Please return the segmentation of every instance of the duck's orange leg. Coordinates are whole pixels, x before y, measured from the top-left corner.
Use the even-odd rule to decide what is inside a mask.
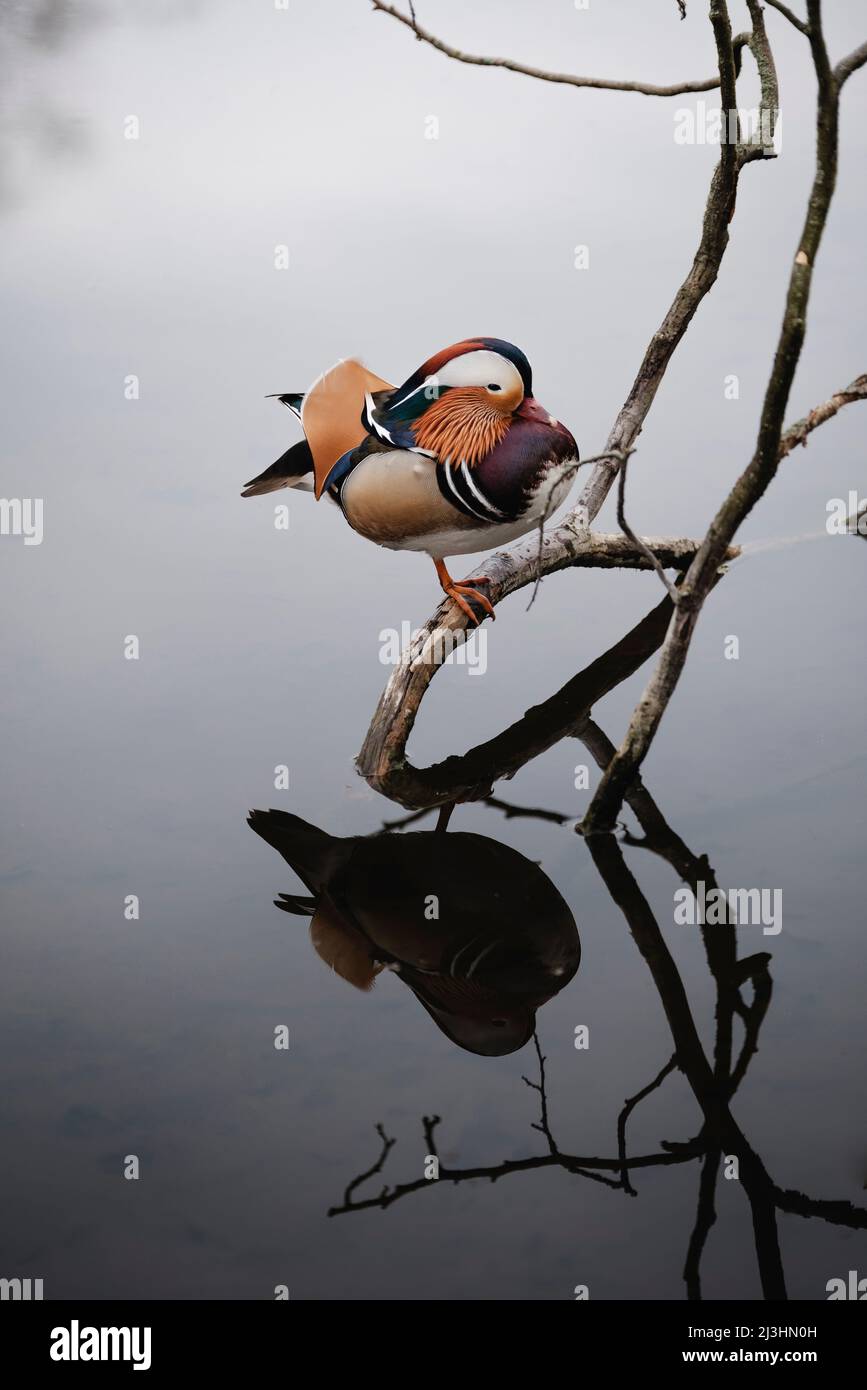
[[[476,603],[495,621],[494,608],[487,597],[471,585],[455,582],[450,576],[442,559],[435,559],[434,562],[440,583],[445,593],[458,605],[473,624],[478,626],[483,620],[476,615],[467,600]],[[487,576],[476,576],[473,584],[486,584],[491,582]]]

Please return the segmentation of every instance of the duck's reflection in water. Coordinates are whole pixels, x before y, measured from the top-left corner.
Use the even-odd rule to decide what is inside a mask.
[[[534,1034],[536,1012],[574,977],[581,959],[577,925],[567,904],[541,868],[510,847],[478,834],[438,831],[336,838],[294,815],[272,810],[251,812],[249,825],[284,857],[307,888],[310,896],[280,895],[275,904],[289,913],[311,917],[310,938],[319,957],[352,986],[369,991],[381,970],[392,970],[411,990],[443,1033],[460,1048],[484,1056],[502,1056],[522,1048]]]

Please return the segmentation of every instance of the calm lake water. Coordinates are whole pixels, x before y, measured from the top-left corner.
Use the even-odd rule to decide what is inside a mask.
[[[625,1127],[628,1153],[655,1160],[618,1169],[618,1117],[674,1053],[670,1004],[575,826],[599,772],[577,738],[565,737],[493,789],[498,805],[458,805],[444,835],[430,816],[374,841],[342,845],[323,868],[324,842],[279,816],[253,824],[307,868],[306,882],[246,822],[251,808],[296,816],[332,837],[369,837],[407,813],[372,791],[353,768],[390,667],[381,659],[389,631],[426,620],[438,596],[432,565],[366,544],[308,496],[241,501],[239,487],[298,437],[266,392],[302,388],[336,357],[360,351],[377,371],[405,376],[433,349],[479,330],[519,342],[536,367],[538,397],[595,453],[691,253],[714,151],[678,149],[669,106],[536,89],[503,75],[458,70],[361,5],[307,6],[293,19],[230,6],[34,6],[5,14],[7,161],[2,196],[6,496],[44,498],[44,541],[4,536],[0,1274],[44,1279],[46,1298],[294,1299],[681,1299],[706,1142],[693,1092],[675,1069],[633,1109]],[[738,955],[771,953],[758,976],[757,1049],[739,1078],[730,1108],[751,1149],[778,1187],[828,1210],[778,1212],[779,1251],[791,1299],[825,1299],[827,1282],[865,1273],[864,621],[865,542],[824,532],[827,502],[864,486],[858,405],[793,455],[740,538],[747,546],[705,608],[682,681],[645,767],[645,785],[668,825],[722,887],[780,890],[781,930],[738,928]],[[779,61],[793,64],[783,158],[747,172],[727,267],[666,380],[631,470],[631,523],[649,534],[699,534],[748,455],[812,155],[804,62],[786,31]],[[585,571],[558,573],[527,612],[526,590],[484,627],[485,672],[446,667],[431,686],[409,746],[420,767],[485,742],[592,664],[661,602],[653,575]],[[818,279],[792,420],[850,380],[861,368],[864,96],[848,89],[840,189]],[[491,18],[445,5],[437,25],[468,47],[663,79],[710,68],[709,50],[695,16],[677,38],[681,56],[642,19],[633,34],[600,13],[584,47],[560,16],[538,35],[518,9],[491,42]],[[658,920],[707,1056],[714,1057],[716,991],[700,929],[674,920],[680,867],[626,843],[624,858]],[[763,1296],[748,1193],[721,1161],[700,1291],[707,1300]],[[534,181],[561,179],[563,196],[545,210],[484,176],[504,149],[533,150]],[[617,743],[650,670],[652,657],[593,705],[593,719]],[[570,1160],[448,1181],[460,1172],[545,1157],[535,1013],[550,1141]],[[357,940],[375,940],[383,968],[369,988]],[[833,24],[834,51],[855,44],[845,5]],[[426,1116],[443,1170],[425,1182]],[[575,272],[575,240],[591,244],[591,274]],[[273,501],[288,500],[289,531],[274,528]],[[424,119],[439,112],[442,137],[424,142]],[[364,1200],[417,1184],[385,1208]],[[274,247],[289,246],[289,271],[274,270]],[[634,207],[648,208],[638,252]],[[311,943],[310,905],[275,898],[318,899]]]

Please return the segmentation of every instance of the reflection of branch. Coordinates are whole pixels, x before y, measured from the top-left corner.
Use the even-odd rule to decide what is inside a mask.
[[[772,981],[767,967],[770,959],[768,953],[760,953],[748,962],[738,962],[742,972],[745,965],[750,964],[752,968],[751,978],[754,986],[754,999],[750,1006],[744,1006],[739,993],[735,988],[733,1002],[744,1023],[745,1035],[740,1055],[730,1077],[728,1092],[730,1097],[735,1094],[757,1049],[759,1032],[770,1003],[772,991]]]
[[[504,69],[539,80],[578,87],[636,93],[664,97],[714,90],[719,84],[719,78],[715,76],[702,81],[690,81],[668,85],[660,85],[633,81],[587,77],[549,71],[533,67],[508,59],[467,54],[439,39],[418,24],[411,4],[409,16],[381,0],[372,0],[374,10],[391,16],[412,30],[417,39],[426,43],[449,58],[464,64]],[[736,41],[739,52],[746,42],[746,36],[740,36]]]
[[[558,1150],[556,1154],[545,1154],[523,1159],[503,1161],[499,1164],[460,1169],[446,1168],[441,1162],[438,1180],[419,1179],[386,1189],[378,1196],[359,1201],[351,1201],[329,1209],[328,1216],[342,1215],[348,1212],[376,1208],[384,1209],[412,1193],[437,1186],[437,1182],[457,1183],[479,1179],[485,1179],[495,1182],[501,1177],[542,1168],[559,1167],[573,1174],[603,1183],[607,1186],[620,1190],[622,1186],[621,1181],[604,1176],[607,1172],[619,1173],[621,1165],[620,1156],[608,1158],[567,1155]],[[635,1156],[629,1159],[630,1169],[664,1166],[673,1166],[692,1161],[699,1155],[694,1151],[686,1149],[682,1151]]]
[[[456,1183],[484,1178],[492,1182],[513,1173],[554,1166],[613,1188],[635,1194],[628,1182],[624,1180],[624,1158],[622,1153],[616,1158],[584,1157],[566,1154],[559,1149],[550,1127],[548,1111],[544,1058],[537,1035],[534,1031],[534,1041],[539,1067],[540,1082],[533,1082],[526,1076],[521,1079],[540,1095],[540,1122],[531,1126],[546,1136],[549,1154],[518,1160],[505,1160],[499,1164],[465,1169],[448,1169],[440,1161],[438,1180],[423,1178],[382,1190],[379,1195],[358,1201],[352,1200],[352,1192],[369,1177],[380,1171],[393,1141],[387,1140],[379,1123],[375,1128],[386,1144],[378,1162],[350,1183],[341,1206],[329,1209],[328,1216],[377,1207],[384,1209],[407,1195],[436,1185],[437,1181]],[[675,1151],[633,1157],[629,1161],[629,1168],[671,1166],[692,1161],[699,1152],[686,1144]],[[441,1122],[439,1116],[425,1116],[422,1123],[427,1154],[438,1156],[433,1129]],[[606,1172],[619,1173],[619,1178],[607,1177]],[[651,1086],[643,1094],[650,1094]]]
[[[543,1133],[548,1141],[550,1153],[555,1154],[559,1151],[551,1131],[548,1116],[545,1070],[545,1058],[542,1053],[537,1031],[534,1028],[533,1039],[538,1061],[540,1079],[538,1083],[531,1081],[527,1076],[521,1077],[529,1087],[538,1091],[540,1096],[540,1106],[541,1112],[540,1123],[531,1126]]]
[[[425,769],[415,769],[404,752],[422,687],[430,680],[430,667],[411,668],[407,673],[412,697],[402,701],[400,683],[389,698],[397,701],[392,715],[371,725],[359,762],[360,769],[390,798],[409,808],[429,807],[453,800],[479,800],[490,794],[493,780],[509,776],[579,726],[595,702],[639,668],[661,646],[673,608],[666,597],[635,627],[552,696],[531,710],[506,730],[460,757],[452,757]]]
[[[614,836],[596,836],[588,844],[612,896],[624,912],[637,945],[648,964],[666,1013],[677,1051],[650,1084],[624,1103],[617,1124],[618,1158],[567,1155],[559,1149],[550,1124],[544,1057],[537,1033],[533,1034],[539,1069],[539,1082],[523,1079],[540,1096],[540,1121],[531,1125],[547,1139],[548,1154],[475,1168],[449,1169],[440,1163],[438,1180],[456,1183],[483,1178],[493,1182],[511,1174],[553,1166],[635,1196],[630,1172],[647,1167],[674,1166],[702,1157],[697,1214],[683,1267],[688,1298],[701,1299],[700,1264],[710,1230],[716,1220],[715,1195],[723,1154],[738,1157],[741,1181],[751,1207],[760,1277],[765,1298],[784,1299],[786,1292],[777,1231],[777,1211],[818,1218],[851,1228],[867,1230],[867,1212],[846,1201],[814,1199],[776,1185],[730,1114],[729,1103],[747,1071],[769,1003],[771,986],[766,951],[737,960],[734,924],[725,922],[714,934],[703,931],[709,966],[717,984],[717,1022],[714,1063],[711,1070],[700,1042],[682,981],[646,899],[626,866]],[[697,1138],[687,1143],[663,1143],[663,1153],[626,1157],[626,1125],[631,1112],[677,1068],[684,1072],[702,1111],[704,1123]],[[681,876],[694,885],[699,875],[712,877],[705,855],[697,858],[669,826],[642,783],[632,785],[628,798],[645,834],[644,840],[628,839],[666,858]],[[330,1209],[329,1216],[373,1208],[383,1209],[411,1193],[437,1185],[427,1177],[383,1189],[377,1196],[355,1201],[352,1195],[363,1181],[381,1171],[392,1143],[378,1124],[384,1148],[377,1162],[347,1186],[343,1205]],[[590,720],[582,722],[579,736],[602,765],[610,752],[605,734]],[[731,1070],[731,1016],[734,1011],[744,1020],[745,1038],[735,1068]],[[434,1132],[439,1116],[422,1120],[427,1154],[437,1155]],[[747,1007],[739,991],[748,980],[754,984],[754,1002]]]
[[[522,818],[540,820],[559,825],[574,823],[575,815],[534,807],[523,807],[492,796],[480,798],[481,803],[502,813],[506,820]],[[407,814],[406,816],[382,822],[381,831],[401,830],[431,814],[437,808],[430,806]]]
[[[690,1237],[683,1274],[687,1289],[687,1296],[690,1301],[701,1300],[700,1264],[708,1234],[716,1219],[715,1195],[722,1155],[720,1148],[711,1146],[707,1150],[701,1170],[696,1221]]]
[[[507,820],[515,818],[528,818],[537,819],[560,825],[568,824],[574,821],[574,815],[567,814],[541,808],[521,807],[492,796],[483,798],[483,804],[502,812]]]
[[[772,1180],[729,1111],[727,1090],[721,1088],[716,1070],[712,1070],[705,1055],[679,973],[644,894],[623,859],[622,850],[613,835],[596,835],[587,840],[591,855],[613,899],[621,909],[658,990],[673,1039],[680,1070],[684,1073],[704,1116],[706,1142],[738,1157],[740,1178],[752,1209],[759,1271],[766,1299],[785,1299],[786,1291],[776,1229],[776,1211]]]
[[[790,1189],[774,1188],[774,1200],[780,1210],[807,1218],[818,1217],[825,1221],[855,1229],[867,1229],[867,1211],[854,1205],[846,1200],[812,1199],[801,1193]]]
[[[382,1170],[390,1150],[396,1141],[385,1134],[384,1128],[381,1123],[376,1123],[375,1128],[383,1143],[383,1147],[379,1159],[372,1166],[349,1183],[344,1194],[344,1204],[351,1205],[352,1192],[366,1180]]]
[[[634,1096],[626,1100],[619,1116],[617,1125],[618,1149],[621,1160],[621,1179],[624,1189],[631,1195],[637,1195],[629,1179],[628,1166],[626,1154],[626,1124],[630,1114],[640,1102],[658,1088],[669,1074],[678,1067],[676,1053],[665,1065],[654,1079]]]
[[[404,816],[395,819],[382,821],[381,832],[391,832],[403,829],[406,827],[419,821],[432,813],[435,807],[424,807],[424,808],[411,812]]]

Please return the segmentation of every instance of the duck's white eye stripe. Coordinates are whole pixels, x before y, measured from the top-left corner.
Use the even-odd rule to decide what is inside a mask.
[[[519,396],[523,394],[523,382],[517,367],[500,353],[487,349],[469,352],[452,359],[439,369],[437,376],[440,385],[455,387],[480,387],[490,389],[493,384],[503,391],[516,392]]]

